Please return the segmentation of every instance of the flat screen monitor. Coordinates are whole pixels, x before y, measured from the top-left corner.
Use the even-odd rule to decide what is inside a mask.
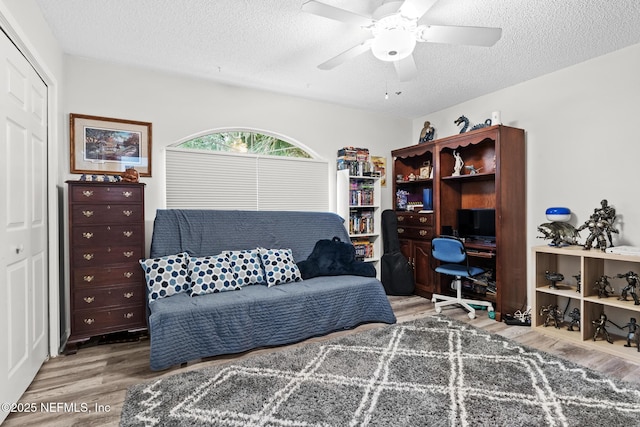
[[[495,224],[495,209],[459,209],[457,212],[457,223],[458,233],[460,237],[486,241],[491,242],[495,242],[496,237]]]

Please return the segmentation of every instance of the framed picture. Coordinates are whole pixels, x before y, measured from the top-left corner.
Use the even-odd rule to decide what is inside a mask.
[[[76,114],[70,114],[70,149],[71,173],[119,175],[129,168],[135,168],[141,177],[151,177],[151,159],[152,123],[145,122]]]

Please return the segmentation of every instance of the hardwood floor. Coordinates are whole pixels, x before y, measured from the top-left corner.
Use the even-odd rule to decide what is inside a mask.
[[[178,367],[157,373],[149,370],[149,343],[147,338],[137,342],[110,344],[81,348],[76,355],[54,357],[44,364],[20,402],[24,404],[36,404],[38,410],[34,413],[11,413],[2,426],[118,426],[126,391],[129,386],[147,380],[186,371],[219,364],[263,353],[276,352],[285,347],[259,349],[238,355],[211,358],[190,364],[182,368]],[[477,327],[512,339],[518,342],[559,356],[595,370],[603,372],[613,377],[640,384],[640,354],[636,363],[612,356],[602,352],[559,341],[523,326],[511,326],[489,319],[486,312],[478,312],[478,317],[472,321],[461,308],[443,308],[443,314],[451,318],[470,323]],[[404,322],[435,314],[434,306],[429,300],[416,296],[406,297],[389,297],[398,321]],[[368,324],[349,331],[341,331],[292,345],[298,346],[308,342],[317,342],[382,326],[381,324]],[[49,407],[49,412],[41,411],[41,403]],[[63,407],[65,403],[75,405],[76,412],[70,411],[74,406]]]

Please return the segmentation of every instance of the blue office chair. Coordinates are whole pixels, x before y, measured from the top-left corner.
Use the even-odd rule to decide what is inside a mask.
[[[458,304],[462,306],[469,312],[468,316],[473,320],[475,317],[475,310],[470,304],[482,306],[486,306],[489,312],[493,311],[493,307],[491,303],[486,301],[466,299],[462,299],[462,277],[470,277],[478,275],[484,272],[483,268],[469,266],[467,254],[463,242],[455,237],[442,236],[432,239],[432,258],[441,262],[434,270],[439,273],[454,276],[452,286],[456,291],[456,297],[443,295],[433,294],[432,301],[435,305],[436,313],[440,313],[443,306]]]

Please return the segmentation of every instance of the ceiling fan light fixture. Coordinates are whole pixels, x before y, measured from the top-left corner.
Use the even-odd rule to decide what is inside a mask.
[[[378,59],[384,61],[395,61],[403,59],[412,54],[416,44],[415,33],[402,28],[389,28],[383,30],[376,34],[372,42],[371,49],[374,56]]]

